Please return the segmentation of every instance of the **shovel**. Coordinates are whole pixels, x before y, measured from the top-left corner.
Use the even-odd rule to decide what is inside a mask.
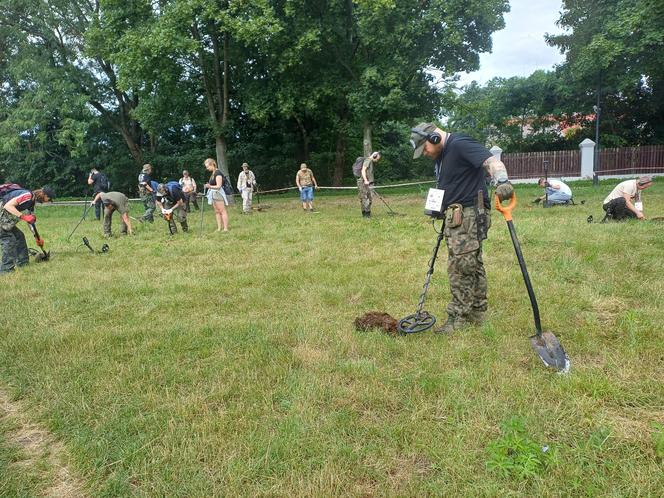
[[[531,346],[540,358],[546,367],[552,368],[556,370],[560,373],[567,373],[571,365],[570,361],[564,349],[554,334],[548,331],[544,332],[542,330],[538,306],[520,246],[512,220],[512,211],[516,205],[516,194],[514,193],[507,206],[502,206],[500,200],[497,195],[495,203],[497,210],[501,212],[507,223],[516,254],[531,303],[534,318],[536,333],[530,337]]]
[[[43,245],[39,245],[40,237],[35,224],[33,223],[29,223],[30,230],[31,230],[36,241],[42,252],[42,254],[38,254],[35,258],[35,262],[42,262],[50,260],[50,251],[44,251]]]

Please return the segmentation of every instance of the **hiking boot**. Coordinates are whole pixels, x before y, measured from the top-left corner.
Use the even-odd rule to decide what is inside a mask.
[[[451,334],[455,331],[461,330],[467,323],[465,320],[457,317],[448,316],[447,322],[440,327],[434,329],[434,332],[440,334]]]
[[[467,318],[468,322],[474,325],[478,326],[483,324],[486,319],[486,311],[474,310],[469,313],[469,314]]]

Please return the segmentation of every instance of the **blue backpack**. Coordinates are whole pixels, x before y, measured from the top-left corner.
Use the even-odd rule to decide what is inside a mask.
[[[176,192],[182,192],[182,190],[181,186],[178,181],[170,181],[166,183],[166,187],[169,193],[169,194],[173,195]]]

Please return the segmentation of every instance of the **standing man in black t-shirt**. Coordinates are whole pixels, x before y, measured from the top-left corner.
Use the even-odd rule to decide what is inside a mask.
[[[92,185],[93,191],[93,199],[99,193],[104,193],[108,192],[110,186],[106,175],[101,172],[95,167],[93,166],[91,170],[87,181],[88,185]],[[100,200],[95,203],[95,216],[97,220],[101,220],[102,201]]]
[[[482,241],[486,238],[490,223],[490,203],[486,180],[487,172],[497,185],[496,193],[501,201],[511,199],[513,192],[504,164],[496,158],[482,145],[468,136],[443,131],[432,123],[422,123],[411,130],[411,145],[415,148],[414,159],[424,155],[434,160],[438,189],[444,190],[443,209],[445,216],[444,232],[448,249],[448,276],[452,298],[447,307],[448,319],[436,332],[449,334],[462,328],[469,323],[480,325],[484,320],[487,307],[487,280],[482,258]]]

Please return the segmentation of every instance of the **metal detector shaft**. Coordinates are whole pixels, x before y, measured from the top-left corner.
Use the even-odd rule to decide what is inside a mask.
[[[86,207],[85,207],[83,215],[77,224],[67,238],[68,242],[72,236],[77,229],[83,221],[85,219],[88,209],[91,207],[92,203],[88,204],[86,200]]]
[[[535,324],[536,332],[538,336],[541,336],[542,331],[538,306],[527,268],[525,262],[512,220],[508,220],[507,224],[512,241],[527,290],[532,307]]]
[[[371,190],[373,194],[374,194],[383,202],[390,212],[392,214],[396,215],[397,213],[393,211],[391,207],[389,205],[385,200],[382,195],[380,195],[376,190],[374,186]]]

